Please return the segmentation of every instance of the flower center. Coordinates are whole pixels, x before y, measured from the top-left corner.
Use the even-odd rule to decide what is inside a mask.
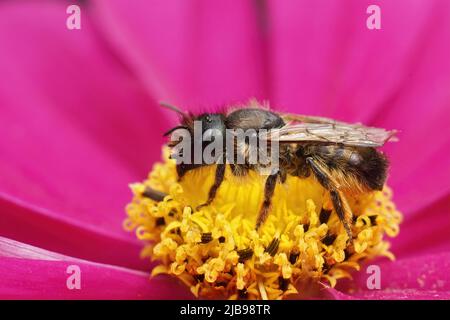
[[[199,297],[218,298],[279,299],[291,294],[299,294],[306,282],[326,282],[334,287],[338,279],[348,277],[351,269],[358,270],[361,260],[383,256],[393,259],[388,243],[383,239],[384,233],[392,237],[398,235],[401,216],[392,202],[390,189],[385,186],[384,190],[355,196],[345,194],[354,215],[352,228],[353,241],[349,241],[347,234],[333,208],[328,194],[314,178],[303,179],[288,176],[286,182],[276,186],[270,213],[265,223],[256,232],[255,224],[263,198],[265,177],[253,172],[244,178],[235,177],[227,170],[224,181],[211,205],[195,209],[205,201],[214,178],[215,166],[207,167],[188,172],[179,183],[174,161],[168,159],[168,150],[165,150],[164,163],[156,164],[145,182],[131,185],[134,196],[127,208],[128,217],[124,224],[127,230],[135,230],[137,237],[147,242],[142,255],[159,261],[160,265],[154,268],[152,274],[166,273],[177,276]],[[161,201],[155,201],[155,194],[159,196]]]

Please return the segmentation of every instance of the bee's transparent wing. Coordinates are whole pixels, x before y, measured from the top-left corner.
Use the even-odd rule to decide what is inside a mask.
[[[296,114],[283,113],[279,113],[279,114],[285,121],[286,122],[290,122],[311,123],[332,124],[352,125],[356,126],[361,124],[358,123],[354,124],[350,124],[333,119],[324,117],[316,116],[311,116]]]
[[[278,129],[271,130],[268,135],[268,140],[275,141],[282,143],[302,143],[311,142],[338,143],[351,146],[374,147],[382,146],[386,141],[395,141],[396,130],[390,131],[381,128],[367,127],[360,124],[350,124],[326,118],[318,117],[313,117],[297,115],[293,115],[295,119],[290,119],[300,123],[292,123]],[[286,117],[287,121],[290,118]]]

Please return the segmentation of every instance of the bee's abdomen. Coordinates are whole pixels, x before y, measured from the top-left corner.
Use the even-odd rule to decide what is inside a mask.
[[[373,148],[361,148],[362,150],[358,154],[362,157],[362,161],[356,166],[358,174],[364,179],[366,184],[373,190],[382,190],[386,179],[387,174],[388,162],[386,157],[380,152]]]
[[[388,164],[388,162],[385,156],[374,148],[362,147],[353,147],[337,145],[325,145],[320,146],[315,146],[311,153],[320,159],[331,170],[336,170],[342,172],[343,175],[351,175],[368,188],[372,190],[381,190],[385,182]]]

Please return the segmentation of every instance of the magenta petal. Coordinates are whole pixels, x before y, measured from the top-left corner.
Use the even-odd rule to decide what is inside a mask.
[[[2,219],[0,226],[1,235],[54,251],[100,262],[137,269],[147,270],[151,267],[149,262],[138,258],[143,245],[135,240],[130,235],[130,239],[95,226],[85,225],[77,221],[67,220],[60,212],[56,213],[43,208],[32,205],[0,193],[0,204]]]
[[[402,290],[398,289],[396,290],[377,290],[367,291],[356,294],[353,298],[356,299],[381,300],[446,300],[450,299],[450,292],[446,292],[429,290],[424,290],[408,289]]]
[[[324,299],[347,300],[439,300],[448,300],[450,297],[450,293],[447,292],[428,290],[419,291],[414,289],[412,290],[408,289],[404,290],[397,289],[393,290],[375,290],[360,292],[354,295],[349,295],[332,288],[328,288],[324,290],[327,294]]]
[[[416,212],[402,223],[400,234],[395,238],[390,241],[393,243],[392,250],[398,258],[402,258],[407,255],[410,256],[427,253],[442,252],[450,252],[450,220],[449,216],[450,210],[450,193],[448,195],[433,204]]]
[[[437,141],[439,148],[430,154],[425,149],[420,159],[410,154],[410,158],[406,159],[393,155],[391,173],[392,186],[394,189],[394,199],[397,204],[404,214],[406,219],[414,219],[415,214],[422,211],[429,206],[450,194],[450,153],[443,151],[450,149],[450,139],[446,144],[441,144]],[[409,166],[413,167],[411,172],[401,180],[395,176],[402,173],[398,170],[403,166]],[[430,133],[437,129],[433,126],[440,127],[438,123],[429,123],[429,127]],[[399,141],[398,146],[402,148],[403,141]],[[395,150],[395,145],[388,152],[388,154]],[[438,136],[442,133],[435,133],[434,136]],[[412,148],[420,148],[419,144]]]
[[[161,276],[150,280],[148,274],[123,268],[73,258],[44,250],[0,237],[0,299],[189,299],[193,297],[188,290],[174,279]],[[68,279],[75,272],[68,266],[75,266],[79,268],[80,273],[80,289],[68,289],[67,283]]]
[[[360,272],[354,274],[354,290],[350,292],[351,296],[358,298],[403,299],[432,299],[437,298],[446,299],[450,298],[450,275],[448,271],[450,268],[450,251],[440,253],[417,256],[398,260],[393,262],[381,262],[377,261],[369,263],[380,267],[381,290],[369,290],[367,286],[368,275],[364,266]]]
[[[277,104],[293,112],[327,115],[350,121],[367,121],[370,115],[385,102],[388,96],[400,86],[410,71],[408,55],[416,47],[418,37],[427,19],[432,3],[424,1],[376,1],[382,12],[382,30],[369,30],[366,26],[367,8],[374,3],[370,1],[353,0],[347,1],[332,0],[325,3],[314,1],[283,1],[269,0],[268,11],[270,25],[272,80],[273,91],[271,99]]]
[[[190,110],[197,110],[202,107],[226,103],[237,100],[245,100],[251,97],[264,97],[264,50],[258,27],[259,18],[252,1],[204,1],[188,2],[181,0],[174,0],[156,2],[143,0],[128,2],[110,0],[104,1],[95,1],[97,10],[92,14],[101,22],[102,31],[132,69],[158,98],[172,102],[190,106]]]
[[[450,153],[441,151],[449,149],[450,125],[450,98],[448,92],[450,83],[450,1],[376,1],[381,10],[381,30],[370,30],[366,27],[367,9],[374,2],[364,0],[344,1],[328,1],[324,4],[316,1],[268,1],[269,8],[272,87],[271,98],[273,104],[291,112],[316,114],[334,117],[348,121],[358,121],[383,127],[400,130],[398,143],[391,143],[385,148],[391,160],[391,171],[389,182],[393,187],[400,208],[407,215],[417,208],[429,205],[450,191]],[[418,149],[422,150],[420,157],[415,153]]]
[[[352,300],[357,299],[349,295],[344,293],[334,288],[328,287],[327,287],[322,290],[323,299],[328,300]]]
[[[82,30],[69,30],[65,27],[66,5],[55,1],[35,2],[3,2],[0,14],[0,69],[2,73],[0,89],[0,196],[2,220],[0,224],[0,233],[19,240],[23,240],[71,255],[103,262],[136,267],[143,266],[137,255],[139,247],[132,234],[125,233],[122,229],[124,207],[131,197],[127,184],[145,177],[153,161],[160,158],[161,133],[165,122],[161,110],[130,74],[102,44],[91,24],[87,14],[83,14]]]
[[[404,80],[403,84],[387,102],[374,119],[374,124],[400,130],[398,143],[387,145],[386,150],[391,160],[391,170],[390,183],[397,191],[399,204],[407,211],[417,207],[423,207],[432,203],[450,191],[450,154],[442,151],[450,148],[450,97],[448,91],[450,84],[450,25],[450,1],[430,1],[433,7],[423,31],[422,35],[418,40],[417,49],[411,53],[411,70],[409,76]],[[419,147],[421,151],[421,156],[417,157],[414,151]]]

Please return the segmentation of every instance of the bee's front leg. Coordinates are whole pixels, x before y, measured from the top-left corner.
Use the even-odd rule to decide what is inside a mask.
[[[221,163],[217,165],[215,173],[215,180],[209,191],[208,198],[206,202],[198,206],[197,205],[197,210],[201,208],[202,207],[210,205],[214,199],[217,193],[217,191],[224,179],[226,167],[226,163]]]

